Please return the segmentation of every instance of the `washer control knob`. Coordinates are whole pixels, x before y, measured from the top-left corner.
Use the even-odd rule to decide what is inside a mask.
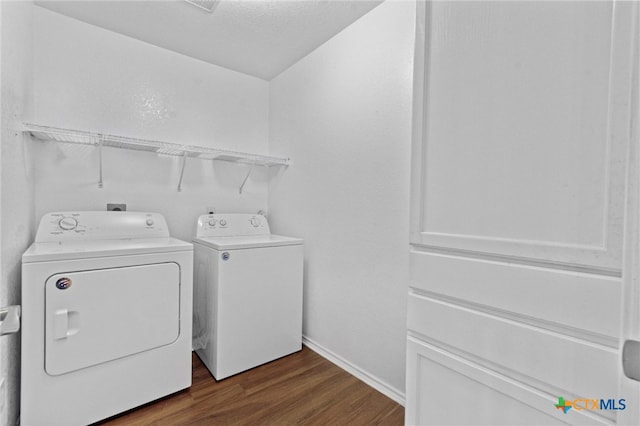
[[[63,217],[63,218],[59,220],[58,224],[61,229],[66,230],[73,230],[77,228],[78,222],[75,218],[69,217]]]
[[[153,219],[149,218],[147,219],[146,220],[146,225],[148,226],[152,226],[154,223]]]
[[[255,227],[258,227],[260,224],[260,222],[258,218],[252,218],[250,221],[251,225]]]
[[[214,219],[210,219],[209,222],[208,222],[210,226],[215,226],[216,224],[216,220]]]
[[[225,219],[221,219],[219,222],[221,226],[224,226],[222,227],[226,226],[227,223]]]

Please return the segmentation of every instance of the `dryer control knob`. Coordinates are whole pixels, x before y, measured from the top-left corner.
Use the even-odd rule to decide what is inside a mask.
[[[212,220],[208,220],[210,221],[208,222],[210,226],[215,226],[216,224],[216,220],[214,219],[210,219]]]
[[[77,227],[78,223],[78,222],[75,218],[69,217],[63,217],[58,223],[58,225],[61,229],[66,230],[73,230]]]
[[[146,220],[146,225],[148,226],[152,226],[154,223],[153,219],[149,218],[147,219]]]
[[[225,219],[221,219],[219,222],[221,226],[226,226],[227,223]]]
[[[258,227],[260,224],[260,222],[258,218],[252,218],[250,221],[251,225],[255,226],[253,227]]]

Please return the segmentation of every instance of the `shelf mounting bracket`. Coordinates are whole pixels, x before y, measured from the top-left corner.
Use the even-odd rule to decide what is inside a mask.
[[[9,306],[0,308],[0,336],[16,333],[20,330],[20,325],[21,305],[13,305]]]
[[[239,188],[239,193],[241,194],[243,193],[243,189],[246,183],[254,168],[256,162],[255,159],[252,163],[250,168],[242,183]]]
[[[103,158],[102,153],[104,141],[101,137],[98,142],[98,146],[99,168],[99,173],[98,188],[103,188]]]
[[[182,190],[181,186],[182,184],[183,179],[186,163],[186,161],[188,154],[186,150],[183,154],[182,160],[181,167],[180,175],[177,190],[179,192],[183,191]]]

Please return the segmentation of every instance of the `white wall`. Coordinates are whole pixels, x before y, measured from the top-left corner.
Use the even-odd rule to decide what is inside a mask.
[[[36,7],[35,16],[35,68],[34,72],[35,106],[33,121],[40,124],[159,140],[184,144],[208,146],[247,152],[268,153],[268,82],[212,65]],[[162,212],[167,219],[172,234],[179,238],[191,240],[197,216],[213,205],[218,212],[239,211],[256,212],[267,207],[267,172],[258,168],[249,180],[242,195],[237,192],[249,166],[192,159],[188,160],[182,192],[176,192],[181,158],[112,148],[104,148],[104,189],[97,189],[98,173],[97,149],[86,146],[34,143],[36,217],[54,210],[104,210],[108,202],[126,202],[128,210]]]
[[[0,97],[1,101],[0,142],[1,146],[0,159],[0,215],[1,219],[0,232],[0,306],[20,304],[21,255],[31,242],[33,231],[33,182],[29,175],[29,162],[24,159],[24,146],[22,134],[19,130],[22,121],[32,106],[32,16],[33,6],[31,2],[0,2],[0,53]],[[19,407],[19,359],[20,355],[19,334],[0,337],[0,377],[5,379],[5,395],[0,395],[0,424],[5,425],[14,425],[17,418]]]
[[[364,371],[399,395],[404,393],[405,361],[406,303],[408,281],[409,179],[413,49],[414,43],[415,2],[391,0],[382,4],[273,80],[270,85],[270,148],[273,155],[284,154],[291,156],[293,167],[272,182],[269,202],[273,232],[304,237],[305,243],[304,334],[317,344]]]

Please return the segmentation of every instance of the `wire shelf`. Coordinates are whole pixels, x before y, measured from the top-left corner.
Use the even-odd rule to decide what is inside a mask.
[[[261,155],[196,146],[186,145],[128,137],[61,128],[25,123],[22,130],[40,141],[49,141],[66,143],[102,146],[152,152],[165,155],[182,156],[207,160],[217,160],[264,166],[289,166],[289,158]]]

